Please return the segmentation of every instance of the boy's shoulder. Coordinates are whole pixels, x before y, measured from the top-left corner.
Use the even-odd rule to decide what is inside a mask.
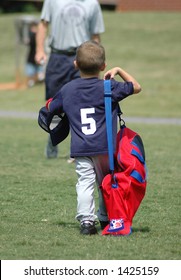
[[[80,83],[82,79],[81,78],[78,78],[74,79],[68,82],[64,85],[64,87],[67,86],[71,86],[75,84],[79,84]]]
[[[80,79],[82,78],[76,78],[78,79],[74,79],[68,82],[64,85],[63,86],[61,89],[61,91],[63,91],[73,87],[75,87],[75,85],[80,83]]]
[[[84,85],[84,86],[93,84],[98,83],[103,83],[103,79],[99,79],[95,77],[96,78],[92,77],[94,78],[90,77],[92,78],[80,78],[82,77],[78,78],[72,80],[64,85],[63,87],[66,88],[78,85]]]

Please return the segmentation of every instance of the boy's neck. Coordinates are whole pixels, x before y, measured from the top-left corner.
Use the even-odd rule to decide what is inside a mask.
[[[82,78],[99,78],[99,73],[95,74],[90,75],[92,74],[87,74],[80,72],[81,79]]]

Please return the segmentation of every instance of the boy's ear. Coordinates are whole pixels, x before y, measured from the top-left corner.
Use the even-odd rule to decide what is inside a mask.
[[[74,61],[74,65],[75,69],[78,69],[77,63],[75,59]]]
[[[101,67],[100,71],[104,71],[107,65],[105,62]]]

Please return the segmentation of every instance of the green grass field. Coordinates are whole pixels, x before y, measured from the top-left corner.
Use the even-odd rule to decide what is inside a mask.
[[[60,152],[58,160],[45,160],[44,155],[44,147],[47,136],[38,126],[36,119],[6,118],[0,118],[1,135],[0,140],[0,153],[1,157],[0,166],[1,214],[0,237],[0,258],[6,260],[26,260],[53,260],[57,259],[72,260],[135,260],[179,260],[181,256],[180,247],[180,190],[181,174],[180,170],[181,154],[180,142],[181,136],[181,126],[168,124],[157,124],[127,123],[127,125],[139,132],[143,139],[145,146],[148,170],[148,182],[146,195],[133,221],[133,234],[128,237],[83,236],[79,235],[79,225],[75,219],[76,209],[76,198],[75,185],[77,180],[73,165],[68,165],[66,161],[69,156],[69,138],[59,146]],[[158,117],[181,118],[181,86],[180,71],[181,67],[180,40],[181,31],[180,26],[181,13],[117,13],[104,11],[106,31],[101,38],[107,52],[107,69],[119,65],[135,76],[142,86],[143,90],[139,96],[133,96],[122,102],[122,109],[125,116]],[[44,105],[44,85],[39,85],[31,89],[0,91],[0,111],[38,112],[39,108]],[[0,44],[0,83],[12,82],[15,77],[14,36],[14,15],[0,16],[0,30],[2,38]],[[95,189],[96,204],[97,202],[97,193]]]

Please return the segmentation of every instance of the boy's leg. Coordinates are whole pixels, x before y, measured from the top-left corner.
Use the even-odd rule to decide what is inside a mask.
[[[96,234],[97,230],[95,226],[95,220],[97,217],[95,214],[94,190],[95,178],[95,174],[94,167],[92,161],[89,157],[77,157],[79,158],[75,158],[76,170],[76,172],[78,176],[78,181],[76,185],[77,197],[77,213],[76,217],[79,222],[80,220],[80,233],[85,235],[89,235]]]
[[[96,177],[93,163],[90,157],[76,157],[75,160],[76,168],[76,172],[78,176],[78,181],[76,185],[77,197],[77,214],[76,216],[77,220],[81,222],[86,221],[94,221],[97,217],[95,214],[94,190],[95,183],[95,179]]]
[[[43,82],[45,78],[45,67],[42,65],[37,65],[37,82]]]
[[[36,66],[35,68],[34,64],[30,63],[26,63],[25,68],[26,79],[26,83],[28,87],[33,87],[35,85],[36,81]]]
[[[96,174],[96,179],[98,187],[99,201],[99,208],[97,213],[98,217],[99,220],[101,224],[101,228],[103,228],[109,223],[106,209],[102,193],[100,188],[99,187],[101,184],[103,179],[109,172],[109,160],[108,155],[100,155],[92,157],[92,161],[93,161]]]

